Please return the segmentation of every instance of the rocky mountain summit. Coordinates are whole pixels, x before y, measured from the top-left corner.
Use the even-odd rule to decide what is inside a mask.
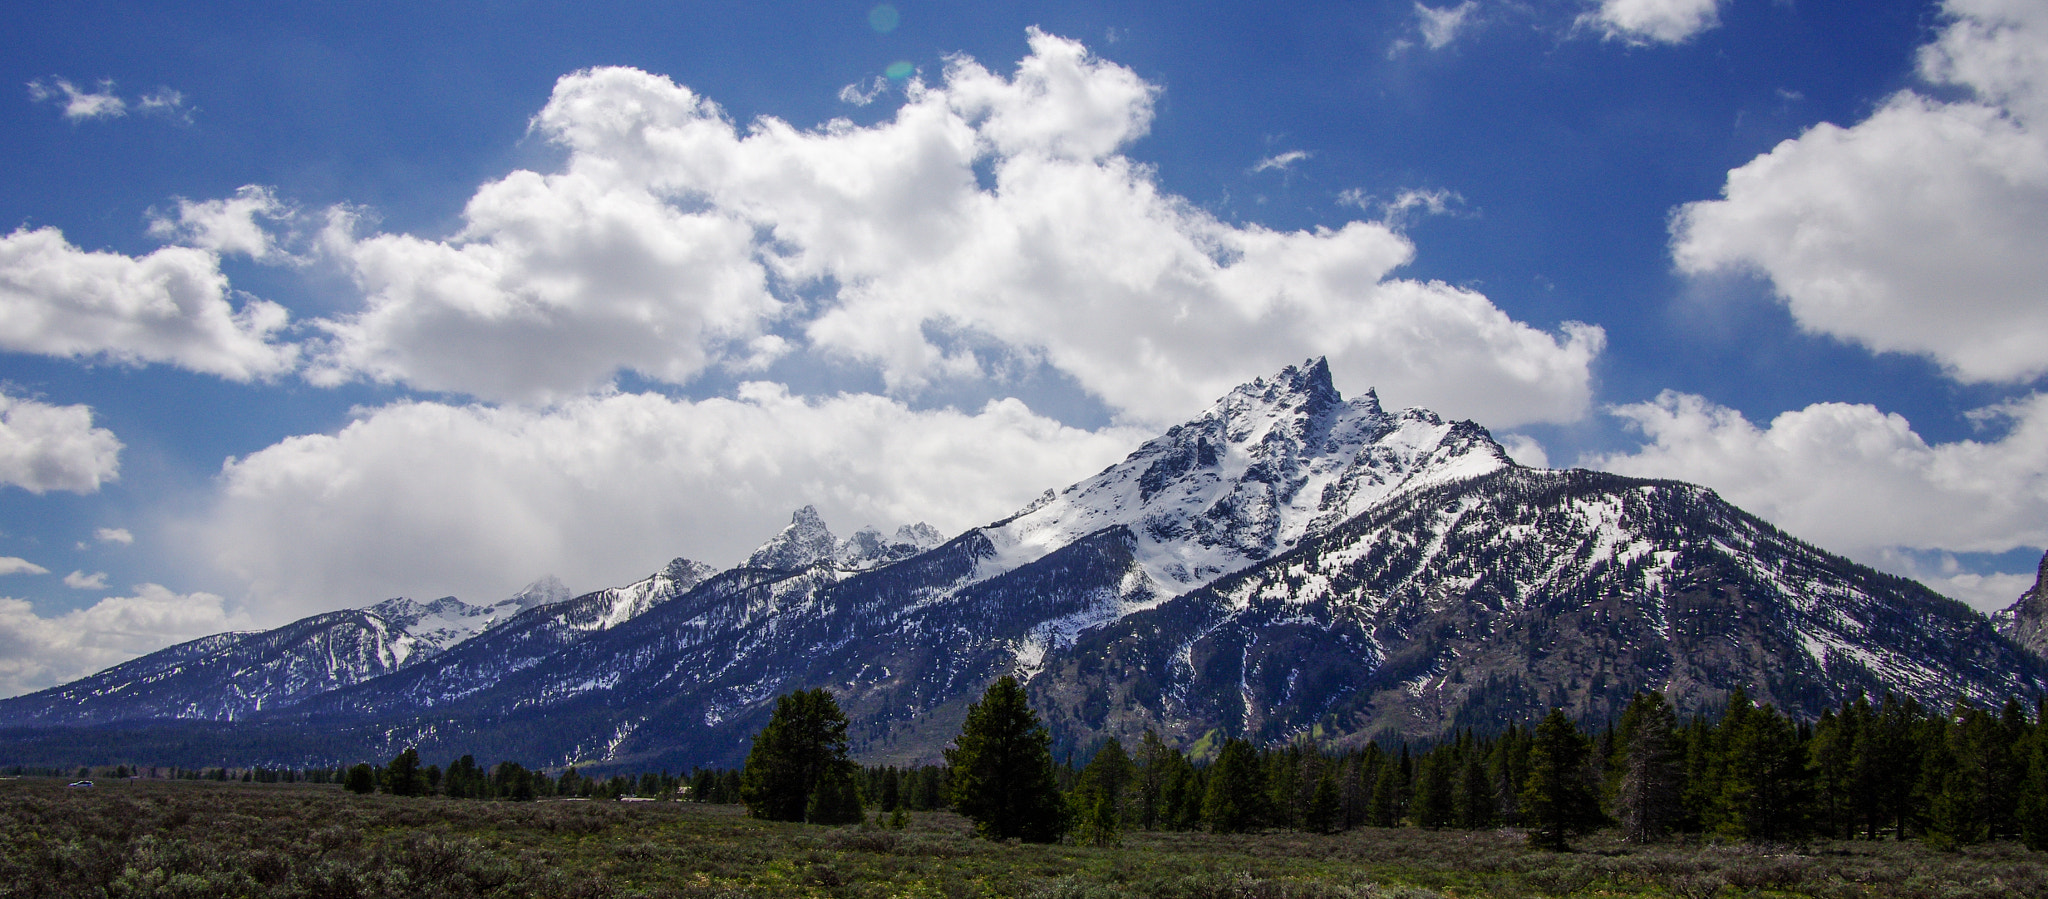
[[[1903,691],[1933,705],[2042,695],[2048,663],[2016,642],[1985,617],[1916,583],[1876,572],[1802,543],[1693,484],[1517,466],[1482,427],[1414,408],[1388,413],[1373,393],[1345,401],[1320,360],[1245,384],[1103,471],[949,540],[923,524],[838,538],[810,506],[739,566],[722,571],[683,559],[632,585],[528,607],[455,644],[342,676],[309,670],[287,690],[226,664],[196,665],[260,635],[226,635],[173,648],[54,691],[0,702],[0,754],[42,759],[84,744],[166,763],[324,763],[388,757],[400,748],[556,765],[667,767],[736,763],[779,693],[827,687],[851,717],[854,750],[869,762],[933,762],[974,698],[999,675],[1020,676],[1066,748],[1153,730],[1198,753],[1227,736],[1349,744],[1387,733],[1429,738],[1460,728],[1496,729],[1558,706],[1587,719],[1610,717],[1636,689],[1662,689],[1685,711],[1714,709],[1733,688],[1808,716],[1857,692]],[[219,691],[243,690],[246,709],[230,714],[192,700],[205,677]],[[139,671],[190,672],[148,681]]]

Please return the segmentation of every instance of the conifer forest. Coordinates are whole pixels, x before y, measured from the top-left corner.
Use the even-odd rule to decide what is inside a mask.
[[[824,690],[791,695],[745,769],[654,772],[536,771],[513,762],[425,764],[411,749],[384,763],[311,770],[15,769],[0,787],[0,896],[1023,896],[1292,897],[1797,896],[2016,897],[2048,894],[2048,728],[2040,707],[1928,709],[1897,698],[1853,700],[1813,721],[1797,721],[1736,694],[1723,714],[1680,720],[1656,693],[1638,695],[1618,721],[1587,724],[1557,714],[1495,734],[1464,733],[1432,745],[1374,742],[1357,751],[1325,752],[1308,740],[1266,749],[1233,739],[1191,755],[1148,735],[1134,747],[1108,741],[1084,759],[1052,759],[1037,718],[1000,681],[976,707],[948,765],[867,768],[844,761],[843,719]]]

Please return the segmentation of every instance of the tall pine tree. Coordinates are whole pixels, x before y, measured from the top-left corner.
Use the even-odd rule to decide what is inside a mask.
[[[830,820],[818,823],[844,823],[847,802],[852,802],[852,818],[858,820],[858,796],[852,785],[852,764],[847,756],[847,721],[830,693],[823,689],[801,690],[779,697],[768,723],[755,738],[741,774],[740,794],[752,817],[783,821],[806,821],[814,810],[814,794],[825,779],[834,792],[821,807]]]
[[[1562,851],[1568,848],[1568,837],[1596,828],[1601,819],[1598,803],[1588,777],[1587,762],[1589,748],[1585,739],[1561,709],[1553,709],[1537,727],[1530,750],[1528,777],[1521,794],[1521,811],[1531,844],[1540,848]]]
[[[988,688],[981,700],[971,705],[954,747],[945,753],[953,774],[952,800],[955,809],[974,822],[976,835],[991,839],[1017,838],[1027,842],[1056,843],[1066,831],[1068,820],[1053,768],[1049,733],[1030,708],[1023,689],[1013,677],[1005,675]]]
[[[1676,715],[1660,692],[1638,693],[1624,713],[1617,740],[1622,755],[1621,774],[1615,794],[1615,809],[1626,840],[1644,844],[1658,839],[1674,828],[1682,815],[1682,771],[1676,747]]]

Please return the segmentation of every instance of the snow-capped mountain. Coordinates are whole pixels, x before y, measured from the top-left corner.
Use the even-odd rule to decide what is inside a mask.
[[[1661,688],[1686,711],[1711,709],[1734,687],[1806,715],[1857,691],[1903,690],[1930,704],[2035,696],[2048,690],[2048,666],[1963,605],[1800,543],[1697,486],[1586,472],[1519,468],[1480,426],[1413,409],[1387,414],[1371,393],[1346,403],[1319,361],[1250,382],[1095,476],[1045,496],[1014,515],[947,540],[923,525],[838,539],[809,506],[740,566],[721,573],[683,560],[635,584],[530,609],[394,671],[246,715],[229,731],[127,729],[117,740],[124,752],[165,762],[226,746],[295,764],[386,758],[408,744],[437,755],[642,767],[736,764],[779,693],[826,686],[849,714],[855,751],[871,762],[935,761],[972,701],[998,675],[1021,675],[1064,746],[1153,728],[1193,746],[1240,734],[1271,742],[1307,734],[1338,743],[1390,732],[1421,736],[1523,720],[1556,704],[1584,717],[1610,714],[1637,688]],[[0,734],[16,756],[58,752],[48,732]],[[150,657],[173,668],[218,650],[202,640]],[[133,705],[162,691],[137,683]]]
[[[891,539],[876,528],[868,525],[843,541],[835,536],[814,506],[806,505],[794,513],[790,524],[750,554],[743,567],[782,571],[797,571],[821,562],[829,562],[840,571],[863,571],[911,557],[944,543],[944,537],[927,523],[900,526]]]
[[[1147,442],[1124,461],[1056,494],[1051,492],[1010,518],[982,529],[997,553],[981,569],[990,574],[1011,570],[1102,529],[1120,526],[1132,531],[1142,572],[1158,595],[1177,594],[1266,558],[1363,511],[1400,491],[1475,477],[1513,465],[1503,449],[1470,422],[1447,423],[1428,410],[1410,409],[1387,415],[1373,392],[1346,403],[1333,385],[1327,363],[1317,360],[1238,387],[1195,419]]]
[[[920,522],[914,525],[900,526],[893,536],[885,536],[879,529],[872,526],[865,527],[839,543],[835,552],[835,566],[843,571],[863,571],[910,558],[945,543],[945,537],[928,523]]]
[[[7,725],[78,724],[161,718],[234,721],[261,711],[285,708],[322,693],[398,671],[426,661],[534,605],[554,600],[568,591],[552,576],[534,582],[513,597],[482,607],[449,597],[423,602],[399,596],[367,607],[319,614],[267,631],[220,634],[173,646],[60,687],[0,701],[0,722]]]
[[[329,714],[355,716],[385,712],[403,713],[431,709],[453,703],[496,684],[507,677],[556,655],[566,648],[633,619],[693,589],[717,572],[710,565],[678,557],[660,571],[632,584],[531,607],[467,641],[406,670],[364,685],[346,684],[302,702],[293,712],[301,716]]]
[[[1560,706],[1583,718],[1613,720],[1638,689],[1658,688],[1683,710],[1713,710],[1735,685],[1793,715],[1810,718],[1854,695],[1899,691],[1940,707],[1962,700],[1988,705],[2048,690],[2048,668],[1996,632],[1987,618],[1915,582],[1877,572],[1798,541],[1697,486],[1590,472],[1517,469],[1404,494],[1282,555],[1086,635],[1046,665],[1031,686],[1059,732],[1081,745],[1109,736],[1135,737],[1148,727],[1190,741],[1212,732],[1279,741],[1312,731],[1339,742],[1385,732],[1430,736],[1463,727],[1496,728]]]

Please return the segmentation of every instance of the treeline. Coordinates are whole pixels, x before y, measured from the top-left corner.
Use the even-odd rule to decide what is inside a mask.
[[[692,778],[661,772],[646,772],[635,775],[616,774],[606,778],[585,776],[573,765],[554,776],[508,761],[485,767],[468,754],[451,762],[445,769],[438,765],[422,766],[416,749],[408,748],[382,767],[363,762],[339,772],[336,780],[347,789],[360,794],[383,792],[401,796],[441,796],[460,799],[528,801],[549,798],[619,799],[628,797],[647,798],[683,798]],[[716,772],[698,772],[716,777]]]
[[[847,759],[846,720],[826,690],[801,691],[782,697],[742,769],[589,777],[570,767],[554,775],[507,761],[484,768],[470,756],[426,767],[411,748],[384,765],[329,769],[149,769],[149,777],[341,784],[355,792],[472,799],[647,798],[746,804],[753,815],[779,820],[849,824],[877,809],[900,827],[903,811],[951,809],[969,817],[985,837],[1113,843],[1127,830],[1338,831],[1362,826],[1455,829],[1522,828],[1537,845],[1562,849],[1573,835],[1612,825],[1639,843],[1687,834],[1771,843],[1810,838],[1925,840],[1948,846],[2011,838],[2048,851],[2048,699],[2029,709],[2014,699],[1994,711],[1963,705],[1941,711],[1895,695],[1874,704],[1861,696],[1811,722],[1797,721],[1736,691],[1721,714],[1680,719],[1662,695],[1637,694],[1618,721],[1588,729],[1556,710],[1536,725],[1484,736],[1469,730],[1433,744],[1374,741],[1359,749],[1329,752],[1305,740],[1265,749],[1227,739],[1212,758],[1197,761],[1149,732],[1132,748],[1110,740],[1082,766],[1053,764],[1046,732],[1013,679],[1003,678],[972,708],[945,766],[860,767]],[[16,768],[15,775],[71,776],[71,770]]]
[[[1369,744],[1356,752],[1326,753],[1305,742],[1264,751],[1230,740],[1210,765],[1198,766],[1148,733],[1133,754],[1111,741],[1071,780],[1070,803],[1083,836],[1107,838],[1124,828],[1235,831],[1271,828],[1325,832],[1360,826],[1482,829],[1508,825],[1526,829],[1537,844],[1561,849],[1570,835],[1616,825],[1630,841],[1651,842],[1676,834],[1703,834],[1742,840],[1782,842],[1812,838],[1924,838],[1951,845],[2011,838],[2048,850],[2048,705],[2029,710],[2012,700],[1995,712],[1963,705],[1939,714],[1908,698],[1889,697],[1874,705],[1861,696],[1811,722],[1799,722],[1736,691],[1720,717],[1696,716],[1682,724],[1662,695],[1639,693],[1614,725],[1584,730],[1556,710],[1534,728],[1514,727],[1492,737],[1466,732],[1431,746]]]
[[[131,766],[122,764],[109,766],[60,767],[16,765],[0,767],[0,776],[15,777],[45,777],[81,780],[104,779],[124,780],[134,778],[158,780],[177,780],[256,783],[301,783],[324,784],[340,783],[346,769],[265,767],[236,768],[224,767],[192,768]]]
[[[1680,719],[1662,695],[1638,693],[1617,722],[1587,729],[1556,710],[1533,727],[1514,726],[1492,736],[1468,731],[1434,744],[1375,741],[1358,750],[1330,753],[1306,741],[1262,750],[1242,740],[1227,740],[1213,759],[1198,763],[1149,732],[1130,750],[1115,740],[1102,745],[1084,766],[1057,765],[1054,788],[1065,811],[1059,830],[1087,842],[1112,843],[1129,830],[1292,831],[1332,832],[1365,826],[1446,829],[1522,828],[1537,845],[1563,849],[1572,835],[1614,826],[1630,841],[1651,842],[1682,834],[1764,842],[1792,842],[1810,838],[1925,839],[1947,846],[2016,838],[2035,849],[2048,849],[2048,717],[2013,700],[1994,711],[1964,705],[1938,712],[1909,698],[1855,699],[1809,723],[1753,703],[1738,689],[1721,714]],[[866,768],[858,774],[861,802],[884,811],[953,807],[959,794],[950,767]],[[741,771],[699,771],[690,797],[711,802],[744,802]]]

